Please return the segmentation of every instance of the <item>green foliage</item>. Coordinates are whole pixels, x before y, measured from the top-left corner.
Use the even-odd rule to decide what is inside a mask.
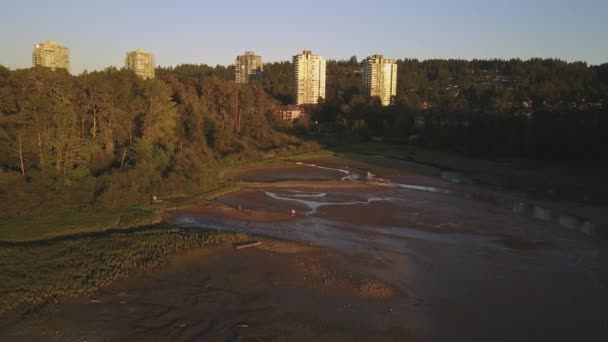
[[[398,68],[397,94],[391,107],[380,107],[375,99],[362,98],[360,74],[361,66],[353,61],[327,61],[327,99],[312,110],[312,122],[319,122],[310,128],[317,138],[329,144],[381,137],[387,140],[405,143],[416,143],[427,147],[448,149],[478,156],[490,156],[495,155],[554,160],[566,162],[608,163],[608,159],[601,146],[606,144],[604,132],[608,129],[608,64],[590,67],[584,63],[569,63],[555,59],[507,60],[423,60],[397,60]]]
[[[23,215],[44,215],[72,208],[104,210],[149,205],[152,195],[163,196],[188,193],[201,193],[218,187],[220,169],[236,160],[255,160],[269,150],[281,148],[275,142],[289,140],[285,133],[277,132],[269,121],[275,101],[258,85],[238,85],[233,82],[233,68],[185,65],[172,68],[159,68],[156,79],[143,81],[130,72],[113,68],[74,76],[62,71],[54,72],[44,68],[13,70],[0,68],[0,188],[0,218],[16,218]]]
[[[264,65],[264,76],[262,82],[263,88],[276,99],[286,104],[293,102],[293,66],[291,62],[275,62],[273,63],[268,63]]]

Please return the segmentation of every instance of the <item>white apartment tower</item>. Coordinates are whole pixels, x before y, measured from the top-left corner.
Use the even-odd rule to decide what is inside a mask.
[[[125,60],[125,67],[129,70],[135,71],[135,74],[144,79],[154,78],[155,74],[155,70],[154,55],[141,49],[136,49],[138,50],[127,52]]]
[[[367,58],[363,62],[363,90],[365,95],[369,97],[379,97],[383,106],[391,104],[392,98],[396,96],[397,76],[397,67],[396,60],[390,59],[385,59],[383,55],[377,54]]]
[[[246,51],[244,55],[237,56],[235,63],[235,81],[238,83],[247,83],[251,80],[262,81],[263,67],[262,60],[261,56],[257,56],[254,52],[250,51]]]
[[[57,68],[69,70],[69,49],[66,47],[58,44],[54,41],[49,40],[33,46],[32,61],[34,67],[39,66],[51,68],[53,70],[57,69]]]
[[[295,103],[298,105],[313,104],[317,104],[319,98],[325,98],[326,80],[326,62],[321,56],[313,55],[311,51],[306,50],[299,54],[293,57],[294,77],[294,91]]]

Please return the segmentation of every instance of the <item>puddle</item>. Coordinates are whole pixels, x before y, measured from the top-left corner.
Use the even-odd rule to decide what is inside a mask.
[[[316,168],[320,169],[327,170],[335,171],[343,173],[347,175],[351,172],[345,169],[334,168],[328,167],[320,166],[316,164],[308,164],[301,162],[296,162],[297,165],[302,165]]]
[[[454,192],[450,190],[429,186],[425,186],[409,184],[397,183],[386,181],[382,182],[378,181],[378,182],[373,184],[386,185],[396,187],[404,189],[408,189],[421,191],[425,191],[435,193],[450,194],[454,194]]]
[[[536,250],[542,247],[547,247],[551,245],[546,242],[539,242],[526,240],[522,238],[518,237],[507,237],[507,238],[496,240],[498,242],[504,245],[508,248],[513,250],[524,251],[529,251]]]
[[[475,246],[486,246],[494,241],[491,237],[473,234],[449,232],[437,232],[405,227],[368,227],[369,230],[387,235],[401,238],[412,239],[452,244]]]
[[[473,184],[473,180],[465,176],[462,172],[452,171],[445,171],[445,170],[440,172],[440,177],[445,180],[455,183],[458,183]]]
[[[364,204],[369,204],[373,202],[380,201],[388,201],[394,198],[375,198],[377,197],[368,198],[367,201],[338,202],[322,202],[302,199],[297,197],[299,194],[293,195],[283,195],[272,192],[261,190],[268,196],[276,200],[290,201],[294,201],[305,205],[311,209],[306,215],[310,215],[315,213],[317,209],[323,206],[349,205]],[[309,197],[323,197],[327,194],[312,194],[314,195],[309,195]]]
[[[326,167],[315,164],[308,164],[297,162],[297,164],[328,170],[336,171],[346,174],[341,180],[356,182],[364,182],[377,185],[404,189],[422,191],[441,194],[460,196],[464,198],[492,204],[498,207],[510,210],[515,214],[527,216],[537,220],[555,223],[562,227],[582,233],[589,236],[596,236],[596,228],[594,224],[587,220],[567,213],[559,213],[552,209],[543,207],[511,198],[494,195],[471,192],[459,192],[439,187],[400,183],[394,182],[390,180],[377,177],[372,173],[365,170],[351,169],[347,167],[343,169]],[[441,178],[456,183],[461,183],[472,184],[471,180],[467,178],[461,173],[453,171],[442,171],[440,174]],[[303,197],[314,197],[312,196],[300,196]],[[317,207],[313,208],[314,213]]]
[[[291,197],[298,197],[315,198],[319,198],[324,197],[328,194],[326,193],[321,193],[317,194],[300,194],[288,195]]]

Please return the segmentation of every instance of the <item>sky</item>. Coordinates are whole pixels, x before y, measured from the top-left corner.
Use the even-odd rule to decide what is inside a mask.
[[[346,59],[353,55],[361,59],[378,52],[388,58],[456,58],[460,59],[548,57],[599,64],[608,62],[608,0],[428,0],[424,1],[396,0],[335,0],[280,1],[270,0],[243,1],[129,0],[56,0],[52,1],[0,0],[0,64],[12,69],[31,67],[32,46],[46,40],[54,40],[70,48],[71,72],[77,74],[85,70],[100,70],[110,66],[123,67],[126,52],[140,48],[153,52],[157,65],[166,66],[190,63],[232,65],[236,56],[247,50],[255,51],[266,62],[285,60],[307,48],[327,59]]]

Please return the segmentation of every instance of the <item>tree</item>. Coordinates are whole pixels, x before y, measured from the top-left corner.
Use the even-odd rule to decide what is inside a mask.
[[[143,140],[169,148],[176,140],[177,109],[175,103],[172,101],[170,88],[162,82],[155,80],[151,80],[145,84],[143,93],[145,105],[140,115],[141,128]]]

